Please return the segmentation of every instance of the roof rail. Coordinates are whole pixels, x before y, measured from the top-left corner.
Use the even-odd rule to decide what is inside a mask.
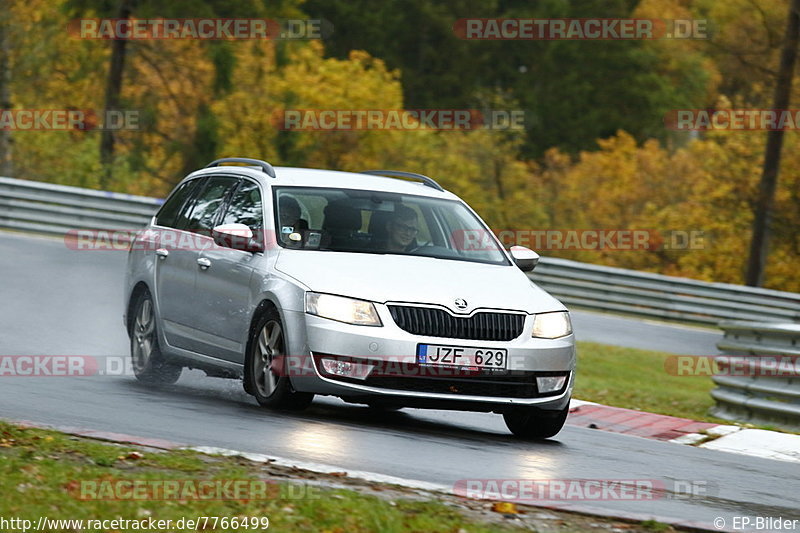
[[[264,172],[272,178],[276,178],[276,174],[274,169],[271,164],[265,161],[256,159],[233,157],[231,158],[223,158],[215,160],[206,166],[206,168],[222,166],[225,163],[240,163],[252,166],[257,166],[261,168],[263,172]]]
[[[384,170],[366,170],[359,173],[372,175],[414,179],[420,181],[425,185],[441,192],[446,192],[434,179],[420,174],[402,171]]]

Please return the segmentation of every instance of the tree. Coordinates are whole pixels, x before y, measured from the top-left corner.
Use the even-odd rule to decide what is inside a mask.
[[[127,39],[116,39],[112,41],[110,62],[106,84],[104,111],[104,116],[108,116],[109,112],[118,110],[120,106],[120,96],[122,88],[122,81],[125,62]],[[103,173],[100,183],[101,188],[107,188],[112,179],[115,138],[112,129],[106,128],[101,132],[100,151],[100,160],[103,167]],[[120,0],[117,16],[118,19],[129,19],[136,0]]]
[[[768,131],[762,175],[757,200],[745,282],[751,286],[762,286],[769,243],[769,228],[777,184],[784,134],[783,130]],[[800,0],[792,0],[787,19],[787,23],[784,43],[775,91],[773,109],[788,109],[790,98],[798,45],[800,40]]]
[[[230,47],[242,44],[213,40],[191,42],[181,49],[192,55],[194,47],[202,50],[206,56],[198,71],[206,67],[206,59],[213,69],[210,88],[202,81],[196,84],[194,94],[187,95],[189,105],[181,124],[187,120],[192,123],[192,131],[181,131],[179,136],[168,139],[171,145],[167,150],[183,159],[177,167],[159,162],[155,165],[148,165],[148,155],[140,152],[148,148],[141,139],[129,143],[136,151],[128,153],[128,163],[134,162],[139,169],[157,173],[168,166],[170,172],[186,173],[212,158],[217,150],[217,134],[218,120],[209,111],[211,102],[223,96],[231,87],[232,57]],[[234,3],[223,0],[190,0],[166,4],[153,0],[118,0],[115,8],[112,0],[66,0],[66,8],[75,16],[92,16],[124,18],[228,18],[280,16],[300,17],[299,0],[282,0],[270,2],[263,0],[250,0]],[[105,111],[119,109],[122,105],[140,103],[130,98],[131,94],[143,95],[139,87],[127,87],[123,82],[126,71],[131,69],[157,71],[156,76],[163,85],[172,85],[177,65],[181,65],[183,57],[174,55],[174,50],[181,47],[167,40],[131,41],[119,39],[111,42],[111,54],[106,78]],[[114,172],[121,165],[116,157],[118,144],[123,135],[105,129],[101,134],[100,159],[103,169],[100,182],[101,189],[116,186]],[[157,119],[159,114],[153,108],[137,110],[151,119]],[[189,64],[187,76],[197,80]],[[164,94],[155,97],[156,106]],[[167,97],[174,98],[175,94],[167,91]],[[135,63],[149,63],[145,68]]]
[[[11,49],[9,32],[11,13],[9,4],[10,0],[0,0],[0,110],[11,110],[11,70],[10,61]],[[0,129],[0,176],[12,176],[13,172],[12,147],[11,131],[4,129]]]
[[[459,18],[631,18],[635,2],[628,0],[584,0],[578,3],[559,0],[460,0],[449,2],[426,0],[394,0],[377,3],[371,0],[309,0],[304,6],[310,15],[326,18],[333,23],[335,31],[326,44],[326,54],[342,59],[352,50],[363,50],[384,60],[389,68],[401,70],[405,106],[412,108],[470,108],[475,106],[482,91],[507,89],[526,115],[527,137],[523,146],[523,156],[540,157],[550,147],[557,146],[572,153],[596,148],[595,139],[613,136],[618,129],[629,131],[640,143],[651,137],[666,139],[668,134],[661,119],[669,109],[704,107],[713,75],[703,61],[684,61],[672,68],[665,68],[662,54],[648,43],[634,40],[554,41],[518,40],[499,41],[458,39],[452,27]]]

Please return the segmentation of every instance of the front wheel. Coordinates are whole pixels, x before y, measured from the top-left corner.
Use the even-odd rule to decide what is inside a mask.
[[[568,404],[564,409],[557,411],[546,411],[533,408],[526,408],[507,412],[503,414],[504,420],[508,428],[516,437],[527,440],[538,440],[550,438],[554,436],[560,432],[564,425],[569,411]]]
[[[159,347],[155,316],[152,298],[149,292],[145,292],[140,295],[134,308],[134,318],[130,333],[131,345],[131,357],[134,374],[138,380],[151,384],[174,384],[179,378],[183,368],[166,361]]]
[[[298,392],[293,389],[290,377],[287,372],[288,365],[284,329],[277,310],[273,308],[267,311],[258,322],[250,342],[245,363],[244,387],[247,392],[253,395],[261,406],[274,409],[297,410],[305,409],[313,400],[313,394]]]

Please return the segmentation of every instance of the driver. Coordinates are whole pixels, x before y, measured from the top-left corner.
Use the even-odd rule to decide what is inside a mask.
[[[298,201],[294,197],[287,195],[282,195],[279,200],[279,217],[281,226],[292,228],[293,231],[298,231],[308,229],[308,224],[305,220],[301,218],[301,208]]]
[[[417,247],[416,237],[419,231],[418,218],[417,212],[413,209],[404,205],[398,205],[392,217],[387,223],[387,239],[385,243],[384,249],[389,252],[408,252]]]
[[[285,244],[298,245],[304,244],[304,232],[309,229],[307,221],[300,216],[302,216],[300,204],[295,198],[289,195],[283,195],[279,197],[278,206],[278,212],[280,225],[279,232],[280,237]],[[292,240],[290,236],[296,236],[298,235],[302,237],[297,240]]]

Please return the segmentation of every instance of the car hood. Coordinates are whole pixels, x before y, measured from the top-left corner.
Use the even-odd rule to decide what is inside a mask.
[[[514,266],[505,266],[413,256],[334,252],[305,250],[301,251],[282,250],[276,262],[276,269],[306,285],[312,291],[340,295],[382,303],[391,302],[409,302],[441,305],[456,313],[468,313],[478,308],[508,309],[534,313],[565,310],[560,302],[532,283],[524,273]],[[467,309],[456,309],[455,299],[467,300]]]

